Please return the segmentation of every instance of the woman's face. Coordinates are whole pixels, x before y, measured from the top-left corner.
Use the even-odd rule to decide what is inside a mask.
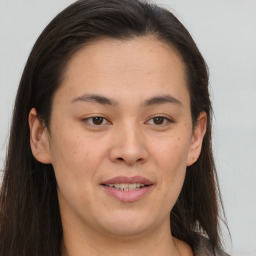
[[[169,218],[170,212],[178,197],[182,187],[187,166],[192,164],[199,155],[205,128],[206,117],[202,115],[197,125],[193,131],[190,108],[190,99],[185,79],[184,66],[179,56],[170,46],[151,37],[143,37],[125,41],[110,39],[99,40],[86,46],[74,55],[67,68],[62,84],[54,96],[49,130],[44,129],[40,135],[44,145],[41,154],[37,155],[32,147],[34,154],[39,161],[52,164],[56,175],[59,202],[62,220],[65,225],[79,229],[94,230],[105,234],[128,235],[151,231],[165,227],[170,228]],[[29,122],[33,131],[33,121]]]

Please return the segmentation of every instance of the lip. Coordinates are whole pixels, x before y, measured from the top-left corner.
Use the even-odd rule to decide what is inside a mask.
[[[141,176],[134,176],[130,177],[124,176],[118,176],[114,177],[101,183],[101,185],[117,184],[124,183],[126,184],[139,183],[146,185],[153,185],[153,182],[146,178]]]
[[[148,179],[144,177],[138,176],[129,177],[123,176],[118,176],[113,178],[112,178],[101,183],[101,185],[104,191],[108,195],[118,200],[118,201],[127,202],[134,202],[144,198],[151,191],[153,187],[153,182]],[[106,186],[106,185],[113,184],[119,184],[121,183],[130,184],[134,183],[138,183],[143,184],[148,186],[144,187],[143,187],[137,190],[127,191],[120,190],[115,188]]]

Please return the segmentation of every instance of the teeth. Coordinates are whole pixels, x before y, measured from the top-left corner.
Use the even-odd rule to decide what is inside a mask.
[[[135,183],[131,184],[108,184],[107,186],[118,189],[124,191],[128,191],[137,190],[145,186],[146,185],[138,183]]]

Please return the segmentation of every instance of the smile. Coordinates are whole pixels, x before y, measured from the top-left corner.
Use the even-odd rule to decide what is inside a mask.
[[[126,202],[132,202],[140,200],[144,198],[148,195],[154,186],[154,183],[150,180],[144,177],[138,176],[129,177],[125,176],[117,176],[105,181],[100,184],[106,194],[107,195],[119,201]]]
[[[125,191],[131,191],[138,190],[146,186],[149,186],[144,184],[138,183],[126,184],[122,183],[120,184],[110,184],[106,185],[106,186],[120,190]]]

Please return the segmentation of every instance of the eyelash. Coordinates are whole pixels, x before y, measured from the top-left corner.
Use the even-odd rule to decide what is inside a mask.
[[[158,118],[162,119],[164,123],[165,124],[156,124],[154,123],[149,125],[164,126],[165,126],[169,124],[170,123],[174,123],[174,121],[169,118],[168,118],[164,116],[156,116],[154,117],[153,117],[146,122],[149,123],[152,119],[152,121],[157,119]]]
[[[89,123],[89,125],[94,126],[102,126],[107,124],[96,124],[92,123],[93,121],[94,120],[98,118],[108,123],[110,123],[107,119],[101,116],[92,116],[94,117],[90,117],[83,119],[83,122]]]
[[[174,121],[164,116],[156,116],[151,118],[145,122],[151,125],[155,125],[159,127],[161,126],[165,126],[169,124],[170,123],[174,123]],[[83,119],[83,122],[86,122],[90,124],[88,125],[95,126],[103,126],[109,124],[111,124],[107,119],[101,116],[92,116],[94,117],[90,117]],[[161,124],[149,123],[151,120],[153,121],[157,119],[157,118],[163,120],[164,124],[162,122]],[[105,120],[105,123],[101,124],[103,123],[96,124],[92,122],[96,120],[99,119],[104,122]]]

